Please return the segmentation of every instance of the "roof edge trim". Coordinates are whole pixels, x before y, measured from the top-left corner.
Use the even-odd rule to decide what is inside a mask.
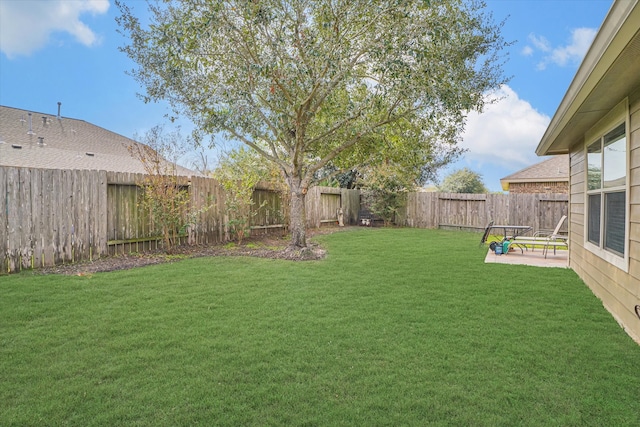
[[[606,75],[610,64],[618,57],[631,39],[636,31],[621,31],[625,26],[629,17],[635,10],[639,0],[615,0],[603,22],[569,87],[536,149],[536,154],[540,155],[559,154],[553,150],[553,146],[561,131],[568,123],[599,81]]]

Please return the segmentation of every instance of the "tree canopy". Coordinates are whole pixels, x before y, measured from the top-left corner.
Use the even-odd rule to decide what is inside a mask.
[[[506,81],[502,73],[501,52],[505,44],[500,34],[501,24],[495,24],[480,0],[232,0],[226,1],[168,0],[149,3],[150,23],[144,26],[125,3],[118,3],[122,15],[117,19],[123,32],[131,41],[121,49],[139,66],[130,72],[145,88],[144,100],[168,100],[177,113],[189,116],[203,133],[222,133],[226,138],[243,142],[264,157],[279,166],[291,191],[291,215],[292,245],[304,247],[304,196],[321,168],[330,165],[337,170],[391,162],[416,172],[416,180],[458,155],[457,143],[468,111],[483,109],[487,93]]]
[[[489,193],[483,182],[482,175],[466,167],[455,171],[446,176],[439,187],[439,191],[453,193]]]

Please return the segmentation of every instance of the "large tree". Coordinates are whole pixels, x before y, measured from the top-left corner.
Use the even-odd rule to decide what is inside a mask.
[[[443,182],[438,188],[440,192],[459,193],[466,193],[470,194],[479,193],[489,193],[483,181],[481,174],[473,171],[466,167],[452,172],[444,178]]]
[[[125,3],[120,3],[119,26],[131,42],[121,49],[139,66],[130,73],[142,84],[146,101],[168,100],[177,113],[189,116],[203,133],[222,133],[226,138],[241,141],[280,167],[290,190],[292,247],[305,247],[305,194],[320,169],[331,163],[338,169],[390,161],[412,167],[445,161],[457,152],[457,143],[467,111],[483,109],[486,93],[505,82],[500,55],[504,44],[499,27],[485,11],[483,2],[472,0],[206,0],[167,0],[148,4],[149,24],[144,24]]]

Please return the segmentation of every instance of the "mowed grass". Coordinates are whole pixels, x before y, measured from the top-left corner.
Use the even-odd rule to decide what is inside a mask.
[[[480,250],[478,234],[414,229],[365,229],[318,237],[329,254],[323,261],[303,262],[245,258],[204,258],[84,277],[21,275],[0,277],[0,425],[157,426],[204,425],[505,425],[640,426],[640,347],[627,336],[572,270],[483,264],[486,248]]]

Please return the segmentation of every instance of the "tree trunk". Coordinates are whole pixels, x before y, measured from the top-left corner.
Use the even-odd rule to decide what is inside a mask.
[[[302,187],[300,178],[294,177],[289,177],[288,181],[291,193],[290,218],[290,223],[291,241],[289,246],[295,249],[306,248],[306,215],[305,200],[307,191],[307,187]]]

